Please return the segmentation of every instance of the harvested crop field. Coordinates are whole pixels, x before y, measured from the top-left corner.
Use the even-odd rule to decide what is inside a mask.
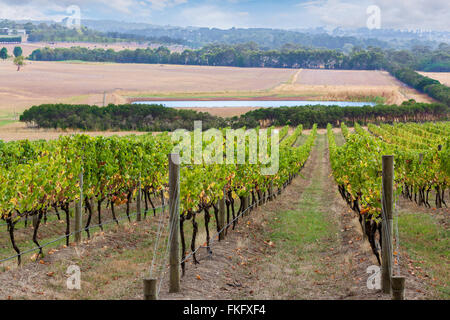
[[[138,96],[140,92],[153,93],[209,92],[244,91],[254,91],[267,90],[290,78],[297,71],[290,69],[249,68],[214,67],[167,65],[131,64],[85,63],[41,62],[30,61],[18,73],[11,60],[0,63],[0,113],[12,113],[15,108],[19,112],[36,104],[61,102],[69,103],[103,104],[103,93],[107,92],[106,103],[127,103],[125,96],[131,92]]]
[[[373,100],[374,97],[382,98],[386,104],[400,104],[406,100],[413,99],[419,102],[433,102],[431,98],[404,84],[393,77],[388,73],[383,71],[365,70],[335,70],[313,69],[300,69],[291,79],[290,83],[284,83],[274,90],[286,95],[291,94],[295,92],[300,95],[312,97],[310,99],[337,101],[364,101]]]
[[[424,76],[437,80],[443,84],[447,86],[450,86],[450,72],[417,72]]]
[[[392,86],[399,85],[399,81],[398,81],[386,72],[379,71],[357,70],[322,70],[302,69],[297,77],[296,84],[305,85],[319,85],[342,86]]]
[[[432,101],[429,97],[406,86],[385,73],[377,71],[313,70],[299,69],[215,67],[199,66],[100,63],[76,62],[43,62],[27,61],[25,65],[18,73],[11,60],[0,61],[0,119],[11,120],[14,113],[20,113],[31,106],[46,103],[59,103],[100,105],[112,103],[121,104],[138,99],[164,100],[183,99],[205,99],[210,100],[233,99],[275,100],[280,99],[290,100],[373,101],[381,97],[386,103],[399,104],[406,100],[413,99],[419,102],[428,102]],[[234,108],[229,110],[215,108],[215,110],[200,110],[223,116],[235,116],[251,109]]]

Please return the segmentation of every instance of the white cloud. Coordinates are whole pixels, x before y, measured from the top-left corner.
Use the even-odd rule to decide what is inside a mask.
[[[143,2],[145,2],[149,3],[152,8],[157,10],[161,10],[185,3],[188,1],[186,0],[147,0]]]
[[[146,19],[151,15],[154,23],[164,24],[169,22],[174,25],[188,25],[226,28],[233,27],[263,27],[286,28],[312,27],[323,26],[331,29],[337,27],[366,27],[367,17],[366,8],[371,5],[378,5],[381,10],[381,28],[450,30],[450,13],[448,0],[312,0],[300,2],[296,5],[287,4],[283,0],[279,0],[268,9],[266,1],[254,1],[250,6],[250,1],[234,0],[0,0],[0,18],[15,19],[53,20],[59,21],[66,16],[66,8],[74,4],[80,6],[82,18],[109,19],[132,21]],[[176,7],[189,2],[190,6]]]
[[[202,27],[214,27],[227,29],[233,27],[248,27],[248,19],[249,15],[248,12],[236,12],[229,10],[224,10],[216,6],[208,5],[204,5],[202,6],[190,7],[185,9],[181,11],[181,17],[180,21],[183,21],[183,25],[197,26]]]
[[[46,1],[24,1],[20,2],[16,1],[4,1],[0,0],[0,19],[31,20],[41,20],[52,19],[50,20],[61,18],[61,15],[54,14],[53,16],[46,13],[47,11],[60,12],[65,12],[67,6],[57,4]],[[45,8],[45,11],[42,9]]]
[[[84,12],[97,12],[97,14],[108,11],[121,15],[125,14],[130,15],[149,15],[152,10],[162,10],[176,6],[187,2],[189,0],[57,0],[25,0],[21,1],[13,0],[0,0],[0,19],[11,19],[20,20],[24,19],[37,20],[50,20],[59,21],[66,16],[65,13],[66,8],[72,5],[80,5],[82,17]]]
[[[302,16],[315,17],[317,24],[332,28],[337,27],[365,27],[367,19],[366,8],[371,5],[376,5],[381,8],[381,28],[412,29],[423,29],[450,30],[450,13],[448,0],[398,0],[394,1],[390,0],[364,0],[360,1],[340,0],[322,0],[320,1],[308,1],[297,5]]]

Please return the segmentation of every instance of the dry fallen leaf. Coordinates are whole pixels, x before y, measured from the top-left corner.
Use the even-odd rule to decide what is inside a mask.
[[[49,272],[48,271],[47,276],[52,277],[53,277],[54,273],[55,272]]]

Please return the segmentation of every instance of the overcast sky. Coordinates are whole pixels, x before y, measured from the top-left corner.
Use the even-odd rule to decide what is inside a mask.
[[[373,5],[379,6],[381,14],[381,28],[439,30],[450,31],[450,0],[321,0],[315,1],[293,0],[0,0],[0,18],[14,19],[51,20],[59,21],[67,15],[66,10],[69,5],[76,5],[80,7],[82,19],[108,19],[131,22],[143,22],[161,25],[192,26],[199,26],[225,28],[238,27],[302,28],[322,26],[329,29],[337,27],[365,27],[368,16],[366,12],[368,6]]]

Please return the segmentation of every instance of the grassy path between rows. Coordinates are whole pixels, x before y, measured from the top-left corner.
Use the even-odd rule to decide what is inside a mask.
[[[326,139],[325,134],[319,134],[315,146],[305,167],[302,171],[303,177],[296,178],[293,182],[277,200],[269,204],[256,213],[251,223],[261,225],[255,230],[256,238],[267,244],[272,248],[260,260],[252,256],[248,259],[258,261],[257,265],[251,262],[244,272],[251,271],[258,276],[247,284],[251,288],[249,292],[238,292],[235,298],[254,299],[380,299],[387,298],[378,292],[368,290],[366,286],[367,275],[365,274],[367,266],[374,264],[374,260],[355,223],[354,214],[350,213],[338,195],[331,176]]]
[[[321,158],[313,160],[317,162],[312,169],[309,184],[303,192],[299,203],[295,209],[279,212],[275,219],[270,222],[269,227],[272,231],[268,235],[273,242],[280,244],[277,246],[278,258],[292,260],[291,266],[293,273],[308,275],[313,271],[316,275],[320,275],[321,264],[318,260],[321,256],[316,253],[326,252],[330,250],[332,242],[337,241],[338,226],[329,218],[328,206],[324,206],[329,191],[323,189],[327,178],[324,163]],[[325,143],[322,135],[319,135],[315,152],[320,155],[324,154],[325,148]],[[306,260],[313,263],[318,267],[314,270],[302,270],[302,260]]]

